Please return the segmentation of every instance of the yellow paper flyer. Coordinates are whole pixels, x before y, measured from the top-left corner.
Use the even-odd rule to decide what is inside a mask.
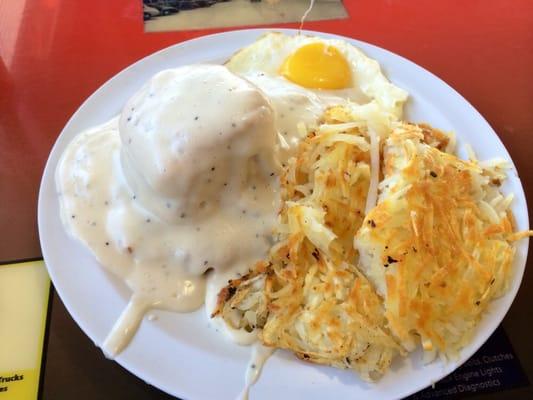
[[[30,400],[37,399],[44,337],[45,333],[50,283],[43,261],[35,261],[0,266],[0,400]]]

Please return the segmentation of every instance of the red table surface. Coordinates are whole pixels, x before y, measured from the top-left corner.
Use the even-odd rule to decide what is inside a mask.
[[[111,77],[130,64],[159,49],[194,37],[221,31],[216,29],[182,32],[144,33],[140,0],[0,0],[0,233],[0,261],[40,257],[36,219],[36,206],[40,178],[50,149],[70,116],[90,94]],[[336,33],[372,43],[401,55],[428,69],[451,85],[479,110],[499,135],[509,151],[518,169],[529,201],[533,198],[533,157],[530,153],[533,143],[533,80],[530,75],[533,70],[533,0],[438,0],[344,0],[345,5],[350,15],[349,19],[306,23],[306,29]],[[505,321],[505,326],[529,376],[533,378],[533,347],[523,317],[532,298],[531,272],[527,272],[520,294]],[[297,24],[279,24],[272,27],[297,27]]]

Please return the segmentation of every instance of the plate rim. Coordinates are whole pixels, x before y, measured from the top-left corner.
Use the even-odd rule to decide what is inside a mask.
[[[82,102],[68,120],[57,137],[50,151],[40,182],[38,201],[38,232],[43,257],[46,267],[56,291],[71,317],[90,340],[95,341],[87,322],[82,320],[65,300],[60,285],[56,287],[57,276],[54,269],[47,264],[46,236],[44,231],[43,216],[45,212],[43,204],[44,190],[50,175],[55,176],[55,165],[51,165],[53,156],[57,152],[58,144],[78,118],[84,111],[84,106],[94,98],[99,96],[113,80],[155,57],[176,49],[186,50],[189,45],[193,47],[199,43],[225,37],[231,40],[231,36],[238,34],[250,33],[251,42],[261,35],[270,32],[280,32],[292,35],[298,33],[299,29],[275,28],[258,28],[250,29],[234,29],[212,34],[200,36],[168,46],[149,54],[120,70],[102,84]],[[519,173],[506,147],[497,133],[483,115],[456,90],[445,81],[435,74],[407,58],[382,47],[357,39],[332,33],[310,30],[301,30],[301,34],[312,35],[325,38],[341,39],[358,47],[368,47],[378,51],[384,52],[390,57],[401,60],[417,70],[425,74],[448,91],[467,108],[465,112],[470,118],[476,118],[486,125],[505,152],[505,156],[510,162],[519,184],[520,193],[514,193],[524,198],[524,209],[525,229],[529,229],[529,221],[527,201]],[[488,339],[504,319],[513,303],[523,280],[529,247],[529,239],[525,239],[523,265],[519,265],[521,271],[515,271],[514,279],[518,281],[514,287],[510,287],[503,296],[508,300],[502,315],[497,317],[489,327],[483,331],[477,332],[478,340],[476,344],[472,343],[461,350],[460,361],[447,364],[438,377],[433,381],[427,381],[411,386],[411,390],[400,393],[394,398],[400,398],[417,392],[448,375],[458,368],[472,356]],[[125,369],[146,382],[174,396],[178,393],[173,389],[157,383],[136,366],[130,364],[122,358],[118,357],[114,360]],[[187,393],[179,393],[180,397],[187,398]],[[486,310],[481,320],[488,318]]]

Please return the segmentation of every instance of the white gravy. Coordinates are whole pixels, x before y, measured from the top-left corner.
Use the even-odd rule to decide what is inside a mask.
[[[151,79],[126,105],[120,117],[81,133],[70,143],[61,158],[56,173],[62,220],[68,232],[91,250],[101,265],[123,280],[132,291],[131,299],[103,345],[104,352],[112,358],[126,346],[148,310],[155,308],[183,312],[195,310],[205,302],[207,271],[211,270],[209,291],[211,300],[229,278],[243,273],[268,252],[278,207],[278,166],[274,156],[276,136],[270,104],[254,86],[228,72],[224,67],[206,65],[163,71]]]
[[[261,373],[262,369],[268,358],[272,355],[275,350],[274,348],[264,346],[260,343],[255,343],[252,347],[252,354],[245,373],[245,385],[242,391],[238,397],[238,400],[248,400],[249,396],[249,392],[251,387],[258,379]]]

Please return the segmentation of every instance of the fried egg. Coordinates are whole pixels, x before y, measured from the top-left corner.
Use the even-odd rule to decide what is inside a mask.
[[[403,105],[407,98],[407,92],[391,83],[383,74],[377,61],[368,57],[360,50],[344,41],[336,39],[326,39],[302,35],[291,36],[274,32],[265,35],[249,46],[236,53],[226,64],[230,71],[250,81],[260,88],[270,100],[276,113],[275,123],[282,146],[290,150],[295,148],[305,133],[305,129],[298,129],[299,122],[309,126],[316,126],[324,112],[328,107],[350,103],[363,104],[373,102],[397,119],[401,118]]]

